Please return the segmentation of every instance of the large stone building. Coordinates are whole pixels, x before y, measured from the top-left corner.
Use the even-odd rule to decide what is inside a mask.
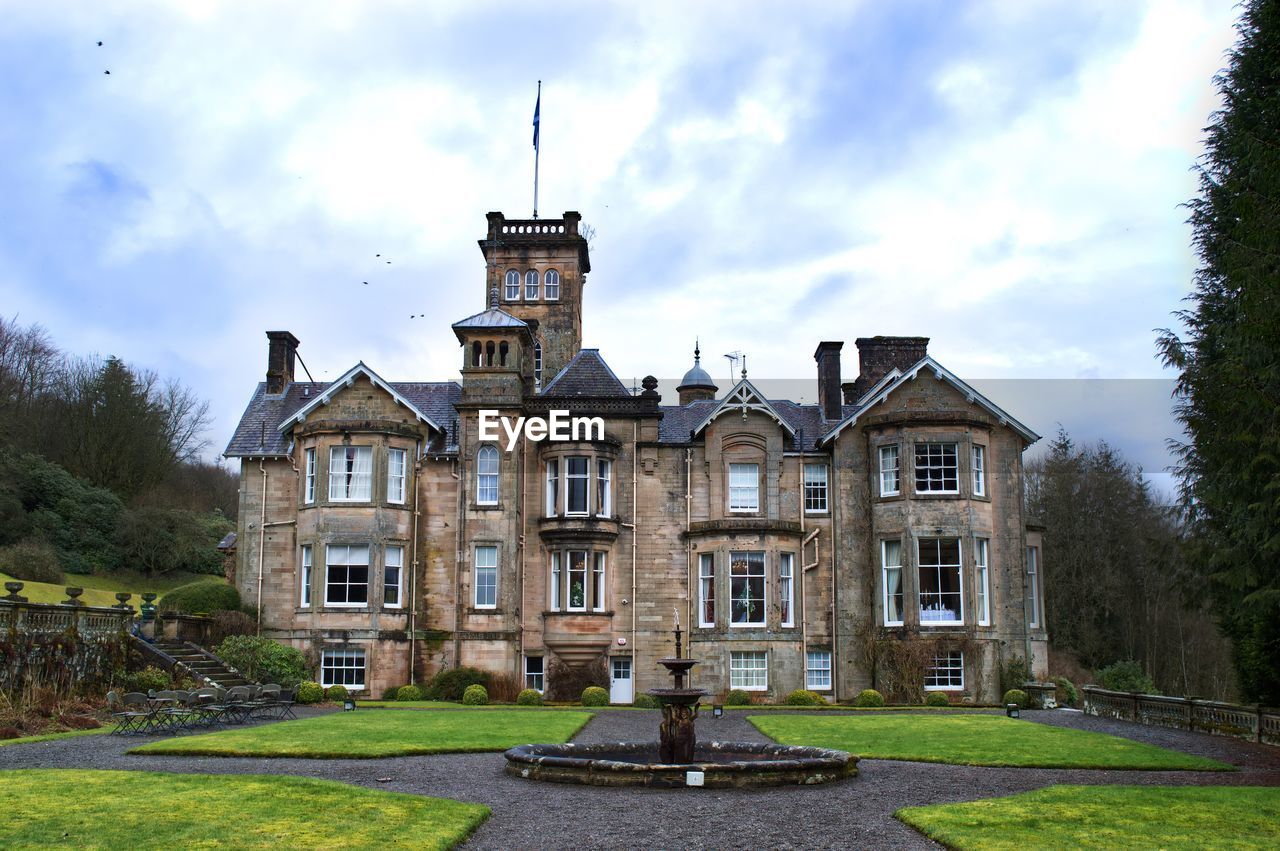
[[[295,381],[296,338],[284,331],[269,331],[268,367],[225,453],[242,461],[236,581],[245,601],[259,610],[263,633],[308,652],[322,681],[375,694],[461,664],[487,669],[561,697],[575,697],[588,681],[609,686],[615,703],[669,682],[655,660],[671,653],[677,618],[688,634],[697,684],[718,695],[737,687],[774,699],[803,686],[845,700],[865,688],[946,690],[957,700],[998,701],[1000,665],[1021,656],[1042,673],[1046,663],[1039,534],[1023,517],[1022,453],[1038,436],[927,355],[926,337],[859,338],[857,378],[842,384],[841,342],[817,345],[818,405],[765,398],[746,376],[722,393],[695,359],[672,406],[663,404],[650,377],[637,395],[618,380],[597,349],[582,349],[582,293],[591,264],[576,212],[555,220],[512,220],[491,212],[483,240],[485,310],[452,324],[461,351],[461,382],[388,382],[361,362],[332,384]],[[589,419],[560,440],[539,440],[536,421],[558,411]],[[493,413],[535,424],[515,439],[482,429]]]

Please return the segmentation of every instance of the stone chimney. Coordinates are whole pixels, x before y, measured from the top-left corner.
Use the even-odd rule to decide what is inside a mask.
[[[269,331],[265,333],[269,340],[268,368],[266,373],[267,393],[273,395],[283,393],[288,385],[294,381],[295,370],[296,350],[301,342],[288,331]]]
[[[841,352],[843,341],[825,341],[819,343],[814,355],[817,364],[818,380],[818,398],[824,420],[838,420],[842,417],[841,372]]]
[[[929,337],[876,336],[871,338],[858,338],[855,342],[859,352],[859,374],[856,381],[842,385],[845,404],[855,404],[869,389],[894,368],[904,372],[926,356]]]

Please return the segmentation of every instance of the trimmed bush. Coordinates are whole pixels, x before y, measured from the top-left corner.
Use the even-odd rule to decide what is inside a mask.
[[[751,696],[748,692],[739,689],[729,690],[724,702],[726,706],[747,706],[752,704]]]
[[[1141,664],[1133,660],[1125,660],[1116,662],[1097,671],[1096,676],[1099,685],[1109,690],[1156,695],[1160,694],[1153,681],[1142,668]]]
[[[304,655],[297,649],[260,636],[236,635],[228,638],[214,649],[215,654],[252,681],[275,683],[287,688],[292,687],[306,678],[306,664]]]
[[[1010,657],[1002,667],[1000,679],[1002,690],[1018,689],[1027,682],[1033,679],[1031,667],[1025,658],[1016,655]]]
[[[313,704],[321,701],[324,697],[324,690],[317,682],[303,682],[298,685],[295,694],[295,701],[301,704]]]
[[[605,689],[598,686],[589,686],[582,692],[581,699],[582,706],[607,706],[609,703],[609,694]]]
[[[147,666],[141,670],[118,677],[118,684],[120,689],[125,692],[139,692],[146,693],[153,690],[166,690],[173,687],[172,677],[169,673],[155,666]]]
[[[490,673],[469,667],[460,667],[438,673],[423,690],[425,699],[457,702],[461,700],[466,689],[471,685],[477,684],[485,686],[486,692],[490,683]]]
[[[657,698],[652,695],[646,694],[642,694],[635,697],[632,705],[637,708],[654,709],[660,708],[660,703]]]
[[[467,687],[464,691],[461,702],[465,705],[488,705],[489,699],[487,689],[482,684],[474,684]]]
[[[1072,682],[1064,676],[1052,678],[1052,682],[1056,685],[1055,697],[1059,705],[1072,706],[1078,705],[1079,701],[1079,695],[1078,691]]]
[[[424,699],[423,695],[423,691],[418,685],[404,685],[395,690],[395,700],[403,702],[412,701],[420,701]]]
[[[522,706],[539,706],[543,705],[543,698],[542,693],[534,689],[527,688],[519,692],[516,700],[516,704]]]
[[[950,705],[950,701],[948,697],[945,693],[937,691],[932,691],[927,694],[925,702],[925,706],[938,707],[945,707]]]
[[[1027,708],[1029,701],[1027,693],[1020,689],[1010,689],[1005,692],[1003,699],[1004,705],[1015,704],[1021,709]]]
[[[201,580],[172,589],[159,599],[158,609],[161,612],[175,612],[187,614],[210,614],[221,611],[235,611],[240,609],[241,601],[239,593],[233,586],[222,580]]]
[[[860,707],[883,707],[885,703],[883,695],[875,689],[866,689],[859,693],[855,701],[855,706]]]
[[[795,706],[822,706],[827,705],[826,700],[820,695],[813,691],[800,689],[793,691],[786,696],[785,701],[786,705]]]
[[[344,701],[349,697],[349,693],[345,686],[341,685],[334,685],[327,688],[324,693],[327,700],[331,702],[340,702]]]
[[[0,548],[0,571],[19,581],[61,584],[64,578],[57,551],[47,542],[38,538],[29,538],[19,543]]]

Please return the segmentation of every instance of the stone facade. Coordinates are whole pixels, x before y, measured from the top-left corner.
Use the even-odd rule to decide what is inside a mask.
[[[840,343],[823,341],[817,349],[819,406],[764,399],[746,377],[722,395],[697,365],[681,384],[681,404],[663,406],[651,378],[637,395],[620,383],[597,351],[581,349],[581,297],[590,264],[575,212],[557,220],[513,221],[491,212],[484,240],[486,310],[452,325],[462,351],[462,382],[387,383],[362,363],[331,385],[294,381],[295,337],[269,331],[268,381],[259,386],[226,453],[242,461],[236,580],[244,599],[259,610],[263,631],[308,653],[324,682],[342,682],[372,695],[458,665],[472,665],[569,698],[588,680],[609,687],[618,701],[670,682],[655,660],[671,654],[677,617],[696,659],[695,684],[719,696],[738,686],[772,700],[807,686],[840,700],[865,688],[946,690],[955,700],[998,702],[1000,665],[1027,656],[1039,674],[1047,663],[1043,610],[1039,530],[1026,524],[1022,508],[1022,452],[1038,437],[927,356],[927,338],[860,338],[858,377],[841,385]],[[604,432],[564,440],[482,439],[481,416],[548,417],[554,410],[597,419]]]

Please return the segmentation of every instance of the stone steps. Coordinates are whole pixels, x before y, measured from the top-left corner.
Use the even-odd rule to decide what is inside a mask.
[[[155,643],[156,648],[162,651],[195,673],[219,687],[226,688],[242,685],[251,685],[250,681],[210,653],[187,643],[168,640],[163,640]]]

